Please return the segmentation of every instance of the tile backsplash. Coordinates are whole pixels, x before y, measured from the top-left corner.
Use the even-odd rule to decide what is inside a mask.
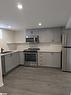
[[[31,48],[40,48],[41,50],[45,50],[54,51],[52,50],[56,51],[54,50],[59,51],[61,52],[62,48],[62,45],[60,44],[20,44],[22,45],[17,45],[17,50],[22,50],[26,49],[30,47]]]

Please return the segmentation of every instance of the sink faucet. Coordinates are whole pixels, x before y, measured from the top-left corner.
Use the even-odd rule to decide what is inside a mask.
[[[1,54],[4,50],[3,47],[2,49],[1,47]]]

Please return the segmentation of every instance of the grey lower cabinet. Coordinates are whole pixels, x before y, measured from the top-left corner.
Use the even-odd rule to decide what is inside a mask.
[[[9,72],[12,68],[13,70],[14,65],[13,67],[12,55],[13,54],[9,54],[5,55],[5,73]]]
[[[19,65],[19,54],[20,53],[16,52],[14,53],[13,53],[5,55],[5,72],[7,73],[8,72]]]
[[[12,63],[14,67],[18,66],[19,64],[20,59],[19,58],[19,53],[17,52],[13,53],[12,54]]]
[[[16,52],[16,64],[19,65],[20,63],[20,57],[19,52]]]
[[[39,52],[38,55],[38,65],[41,66],[42,66],[55,67],[60,68],[61,64],[61,53],[49,52]]]
[[[24,53],[25,52],[21,51],[19,52],[20,64],[20,65],[24,65]]]

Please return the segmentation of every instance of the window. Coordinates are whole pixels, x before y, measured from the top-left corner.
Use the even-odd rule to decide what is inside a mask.
[[[0,39],[2,39],[2,29],[0,29]]]

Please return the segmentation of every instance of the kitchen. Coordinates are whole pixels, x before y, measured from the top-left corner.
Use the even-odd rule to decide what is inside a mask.
[[[29,48],[32,49],[39,49],[38,52],[38,59],[37,57],[38,62],[36,62],[36,58],[34,61],[39,64],[37,65],[39,66],[43,66],[54,67],[61,68],[61,51],[62,47],[61,42],[62,28],[59,28],[55,29],[57,28],[53,29],[55,28],[51,29],[47,29],[43,28],[45,29],[34,29],[34,30],[32,29],[28,30],[25,34],[24,41],[25,39],[25,43],[21,43],[21,42],[18,43],[14,41],[15,42],[8,42],[7,44],[9,49],[7,50],[9,50],[8,53],[10,50],[10,54],[9,52],[10,55],[7,55],[7,53],[3,52],[2,52],[3,54],[1,55],[6,55],[5,58],[6,56],[5,60],[6,61],[7,59],[6,65],[9,64],[10,66],[10,63],[16,66],[17,65],[19,65],[19,63],[23,65],[25,64],[26,66],[25,61],[31,61],[27,59],[29,56],[31,56],[30,58],[33,63],[32,58],[34,55],[32,56],[27,54],[25,54],[29,52],[25,50]],[[37,42],[33,42],[33,40],[30,41],[29,39],[34,38],[30,36],[34,35],[35,36],[33,37],[38,36],[38,40]],[[14,37],[15,32],[13,32],[14,34],[11,35],[10,33],[9,37],[12,36],[13,36],[13,37],[13,41],[15,37]],[[15,62],[14,61],[14,58],[17,59],[15,61],[18,61],[18,62]],[[12,62],[12,61],[11,57],[12,58],[13,56],[13,60],[14,64]],[[14,54],[12,53],[11,52],[12,51],[14,50]],[[4,64],[2,64],[4,68],[6,67],[4,67],[5,61],[4,63]],[[1,58],[4,60],[4,56]],[[7,56],[10,56],[9,59]],[[31,35],[31,31],[33,32]],[[19,61],[23,61],[21,62],[20,63]],[[28,38],[25,37],[29,36],[28,37]],[[31,63],[27,64],[30,65],[30,64]],[[4,69],[2,70],[6,71]],[[8,39],[8,34],[7,37]],[[15,58],[16,57],[17,55],[17,58]],[[47,60],[48,57],[48,62]],[[11,58],[11,61],[8,60],[10,60]],[[11,38],[10,40],[12,40]],[[27,39],[27,43],[26,41]],[[20,51],[21,49],[21,53]]]
[[[15,18],[15,20],[17,27],[10,26],[6,24],[4,25],[0,25],[0,47],[1,51],[0,55],[0,71],[1,75],[0,80],[0,84],[2,87],[0,88],[0,92],[3,93],[7,93],[10,95],[25,95],[23,94],[30,95],[34,95],[32,94],[39,95],[63,95],[69,95],[71,90],[71,57],[70,59],[71,53],[71,31],[70,27],[71,23],[71,19],[65,21],[67,21],[68,22],[63,23],[60,22],[64,20],[64,15],[59,15],[59,16],[56,14],[58,18],[56,18],[53,16],[50,17],[51,13],[47,17],[51,19],[47,21],[52,23],[51,24],[46,22],[47,16],[45,12],[39,12],[40,8],[39,9],[36,13],[37,13],[38,13],[39,19],[37,17],[37,14],[34,16],[32,15],[35,13],[30,7],[31,6],[35,10],[34,5],[35,7],[35,2],[37,4],[36,11],[40,4],[41,9],[42,7],[42,3],[44,6],[48,4],[46,3],[53,4],[48,0],[43,2],[43,0],[41,2],[41,6],[39,0],[38,3],[35,0],[34,2],[31,0],[30,2],[34,3],[31,5],[28,0],[28,3],[24,0],[25,5],[24,6],[20,5],[20,10],[19,14],[16,9],[16,11],[9,12],[12,10],[6,10],[7,12],[14,13],[15,14],[11,15],[8,13],[8,15],[5,13],[7,21],[9,17],[11,22],[12,22],[11,17],[10,19],[10,15],[14,21],[13,15]],[[25,10],[22,8],[25,7],[26,9],[26,3],[29,5],[30,10]],[[27,18],[24,13],[24,22],[26,23],[23,23],[23,16],[22,11],[23,9],[27,15]],[[28,17],[27,11],[29,11],[33,13]],[[12,2],[12,4],[15,3],[15,2],[9,1],[8,2],[11,6],[12,7],[11,2]],[[65,7],[64,3],[62,2],[58,2],[63,5],[62,8]],[[44,10],[51,7],[48,6],[46,7],[44,7],[43,10]],[[43,15],[44,17],[44,21],[42,18],[41,13],[45,13]],[[64,11],[59,7],[60,10],[60,13]],[[55,3],[59,5],[57,1],[55,0],[53,1],[57,2]],[[8,8],[6,4],[4,10],[5,11],[5,8]],[[0,1],[3,5],[4,1]],[[56,5],[54,9],[58,8]],[[37,19],[35,20],[35,18],[33,17],[36,17]],[[66,2],[65,2],[66,5],[68,3]],[[59,17],[62,16],[62,19]],[[21,17],[22,17],[22,19],[18,18]],[[25,17],[26,17],[26,21],[25,22]],[[15,16],[17,16],[17,20],[16,18]],[[34,21],[34,19],[35,21],[35,23],[33,23]],[[55,13],[57,12],[55,11],[54,11]],[[66,25],[65,23],[66,23],[68,24]],[[65,13],[67,12],[66,10]],[[55,19],[53,20],[54,17]],[[19,24],[16,23],[18,22]],[[19,21],[20,19],[20,23]],[[58,24],[57,22],[58,20]],[[37,26],[36,24],[37,22]]]

